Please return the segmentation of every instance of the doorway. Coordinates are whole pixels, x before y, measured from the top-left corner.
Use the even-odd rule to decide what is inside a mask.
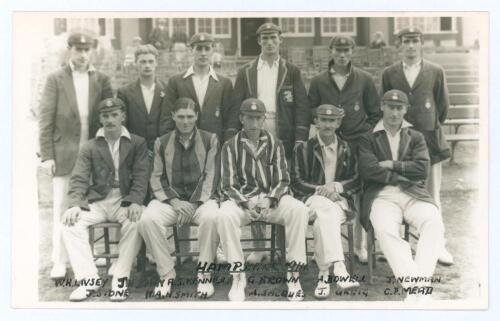
[[[241,56],[255,56],[259,55],[260,51],[260,47],[257,42],[256,30],[268,20],[265,18],[241,18],[240,21],[241,27],[240,31],[241,47]]]

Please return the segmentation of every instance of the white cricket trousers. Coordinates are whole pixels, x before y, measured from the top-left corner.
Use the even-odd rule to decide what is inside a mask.
[[[52,240],[52,250],[51,259],[53,264],[56,265],[60,264],[65,265],[68,261],[68,256],[62,240],[62,230],[63,226],[61,220],[62,215],[67,208],[68,201],[67,197],[69,186],[70,175],[63,176],[55,176],[52,178],[53,190],[53,217]]]
[[[444,242],[444,229],[441,217],[438,209],[434,204],[418,200],[405,193],[398,187],[388,186],[382,190],[372,204],[370,219],[374,229],[375,235],[379,242],[380,247],[387,259],[396,277],[432,277],[438,257]],[[410,244],[401,237],[400,228],[404,221],[417,230],[419,237],[415,258],[413,259]],[[413,284],[401,284],[406,287]]]
[[[171,256],[166,243],[167,227],[177,224],[178,215],[171,205],[163,203],[155,199],[150,202],[139,222],[139,232],[143,237],[147,247],[151,252],[157,264],[157,271],[160,276],[164,276],[175,267],[175,259]],[[216,200],[209,200],[199,207],[196,211],[192,219],[192,223],[198,225],[198,237],[200,254],[199,261],[202,266],[206,261],[208,266],[214,262],[219,241],[217,231],[216,220],[219,210]]]
[[[113,274],[115,278],[129,277],[132,265],[140,249],[142,242],[137,226],[137,222],[132,222],[126,218],[124,211],[120,209],[120,205],[122,198],[119,188],[113,188],[104,200],[99,201],[89,204],[90,211],[83,211],[77,223],[73,226],[64,226],[62,230],[63,238],[73,271],[77,280],[97,277],[98,272],[94,262],[88,238],[88,227],[91,225],[104,222],[117,222],[121,223],[121,235],[118,246],[119,256],[115,264]]]
[[[288,195],[284,195],[280,200],[277,207],[269,210],[264,220],[269,223],[281,224],[285,227],[287,254],[287,262],[306,265],[305,240],[308,221],[308,208],[301,202]],[[240,240],[241,238],[241,227],[248,225],[252,221],[248,212],[243,209],[235,202],[231,200],[227,200],[221,204],[220,213],[217,218],[217,227],[223,251],[229,263],[233,265],[236,263],[244,265],[244,258]]]
[[[310,209],[316,211],[316,218],[313,224],[314,246],[314,252],[317,264],[320,271],[327,271],[333,262],[344,261],[344,253],[342,245],[341,226],[346,220],[346,214],[339,202],[334,202],[324,196],[314,195],[307,199],[306,204]]]

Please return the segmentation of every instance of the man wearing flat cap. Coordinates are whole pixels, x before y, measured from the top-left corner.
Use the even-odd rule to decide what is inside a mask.
[[[241,227],[257,220],[279,224],[284,226],[288,251],[286,257],[290,268],[287,273],[288,299],[294,301],[302,300],[304,296],[298,279],[299,275],[297,268],[306,265],[305,238],[308,216],[308,209],[304,204],[289,195],[289,188],[290,178],[287,166],[283,144],[273,135],[264,128],[266,109],[263,102],[255,98],[249,98],[242,102],[240,119],[244,128],[231,139],[224,144],[221,153],[222,162],[221,173],[221,188],[224,200],[220,207],[220,212],[217,218],[217,225],[223,251],[234,272],[232,286],[228,296],[231,301],[241,301],[245,299],[246,276],[243,270],[244,257],[240,241],[241,233]]]
[[[137,222],[141,216],[143,200],[146,195],[149,165],[146,142],[143,138],[130,133],[122,124],[125,119],[124,104],[120,99],[110,98],[102,101],[98,107],[100,120],[103,126],[98,131],[95,138],[84,144],[81,149],[70,179],[68,197],[69,205],[62,218],[64,226],[62,232],[63,238],[76,279],[80,282],[80,286],[72,292],[69,299],[73,301],[84,301],[92,291],[98,291],[103,282],[98,282],[98,272],[93,260],[92,252],[88,239],[88,226],[104,222],[121,222],[121,236],[119,242],[119,256],[113,269],[113,276],[109,298],[113,301],[122,301],[127,299],[128,295],[127,281],[134,261],[140,249],[142,241],[137,228]]]
[[[396,277],[401,279],[403,288],[417,286],[430,286],[428,280],[432,277],[438,257],[444,242],[444,227],[437,205],[425,187],[425,183],[430,165],[429,154],[424,136],[403,118],[410,107],[407,95],[399,90],[390,90],[385,93],[382,100],[383,117],[371,132],[362,136],[359,143],[359,173],[364,182],[361,205],[361,217],[363,225],[367,230],[372,224],[376,238]],[[410,244],[401,238],[400,229],[402,222],[407,223],[420,234],[415,257],[413,258]],[[408,295],[407,300],[423,299],[427,296]],[[425,280],[420,282],[414,280]]]
[[[239,127],[238,107],[231,104],[233,86],[229,79],[215,72],[211,64],[214,47],[214,41],[213,36],[207,33],[197,33],[191,38],[190,43],[194,63],[187,70],[170,78],[166,90],[160,118],[160,134],[163,135],[175,129],[175,122],[173,118],[173,110],[176,102],[180,97],[191,98],[195,103],[195,110],[198,116],[196,124],[197,128],[215,134],[221,143],[235,135]],[[187,238],[191,229],[186,225],[179,229],[180,237]],[[188,251],[189,242],[182,242],[181,248]],[[230,110],[236,108],[236,112]]]
[[[344,110],[345,114],[337,133],[350,144],[353,154],[357,153],[358,140],[361,135],[370,131],[380,118],[380,100],[372,76],[368,73],[352,64],[351,60],[355,46],[354,40],[348,36],[335,36],[330,41],[331,59],[326,70],[313,78],[308,92],[311,108],[316,108],[322,104],[332,104]],[[366,234],[362,229],[358,218],[355,225],[355,254],[361,263],[367,263],[366,242]],[[355,198],[358,205],[358,198],[356,194]]]
[[[264,103],[267,111],[264,128],[283,142],[287,160],[291,160],[293,149],[296,143],[308,140],[310,124],[310,110],[305,89],[299,68],[280,57],[280,47],[283,41],[281,27],[269,22],[260,26],[257,31],[257,41],[261,48],[260,56],[239,69],[236,77],[233,98],[233,106],[240,106],[245,99],[252,98],[257,98]],[[261,262],[267,258],[266,252],[252,252],[246,260],[251,263]],[[252,237],[259,239],[264,238],[265,227],[255,223],[252,227]],[[255,247],[263,247],[263,241],[254,241]]]
[[[431,167],[426,183],[427,189],[441,210],[440,196],[442,169],[442,162],[450,157],[450,149],[443,132],[442,126],[445,122],[449,106],[448,90],[443,68],[422,58],[423,33],[419,28],[413,27],[402,28],[398,35],[403,55],[403,59],[386,68],[382,74],[382,88],[384,92],[393,89],[402,90],[408,97],[411,106],[404,118],[424,135],[430,155]],[[453,256],[443,247],[440,256],[439,263],[446,265],[453,265]]]
[[[96,39],[90,35],[82,32],[75,32],[70,35],[67,41],[70,57],[67,65],[48,76],[42,96],[40,105],[39,130],[40,154],[43,168],[52,176],[53,192],[52,268],[50,274],[51,278],[63,278],[66,273],[67,254],[61,243],[61,232],[60,218],[67,205],[67,192],[71,172],[75,164],[80,147],[89,139],[94,137],[100,126],[97,106],[100,101],[113,96],[111,85],[109,77],[97,71],[92,65],[91,58]]]
[[[338,287],[345,288],[359,286],[358,282],[350,276],[344,263],[344,252],[342,247],[341,224],[354,216],[355,209],[352,195],[360,190],[360,185],[357,172],[356,156],[352,152],[349,144],[336,134],[336,130],[340,127],[345,114],[344,110],[333,105],[324,104],[317,107],[314,119],[317,130],[317,134],[306,142],[301,143],[296,146],[292,166],[292,182],[291,186],[295,197],[303,201],[313,211],[309,219],[313,223],[315,257],[319,270],[318,283],[314,293],[316,298],[325,299],[329,297],[330,291],[330,269],[333,265],[333,272]]]

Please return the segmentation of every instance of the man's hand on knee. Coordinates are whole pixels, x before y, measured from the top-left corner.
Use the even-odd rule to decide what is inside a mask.
[[[76,206],[70,208],[65,211],[63,215],[61,220],[64,225],[68,226],[72,226],[78,222],[81,211],[81,208]]]
[[[133,203],[128,207],[127,217],[131,222],[135,222],[139,220],[141,216],[142,212],[143,209],[141,205]]]

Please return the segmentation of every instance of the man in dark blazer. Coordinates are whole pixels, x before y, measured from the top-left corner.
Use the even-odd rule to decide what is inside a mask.
[[[115,265],[109,298],[113,301],[122,301],[128,298],[128,287],[127,282],[134,260],[138,253],[142,244],[137,224],[142,212],[142,205],[147,189],[149,164],[146,143],[143,138],[129,133],[122,123],[125,118],[123,101],[109,97],[99,104],[100,117],[103,127],[97,132],[96,137],[83,145],[71,176],[69,192],[69,207],[63,216],[62,221],[65,225],[62,232],[63,238],[76,279],[81,282],[79,287],[70,294],[70,301],[86,300],[91,292],[99,289],[102,283],[95,282],[99,277],[97,269],[94,263],[90,245],[88,241],[88,226],[108,221],[121,223],[121,235],[119,243],[119,256]]]
[[[183,97],[192,99],[196,103],[195,110],[198,115],[197,128],[217,135],[218,139],[221,143],[230,138],[237,132],[239,124],[239,114],[230,109],[235,108],[239,110],[238,106],[231,106],[232,84],[229,79],[216,73],[211,65],[214,41],[213,37],[206,33],[197,33],[191,38],[190,42],[194,63],[188,70],[176,75],[169,79],[166,89],[166,94],[162,108],[160,124],[160,134],[163,135],[175,129],[175,123],[173,119],[173,111],[176,101]],[[184,225],[178,229],[180,237],[185,238],[189,237],[190,229],[189,225]],[[180,245],[183,251],[188,251],[189,242],[184,242]],[[224,260],[219,254],[219,261]]]
[[[239,127],[238,108],[231,105],[232,87],[232,83],[228,78],[216,73],[211,64],[214,40],[212,36],[206,33],[198,33],[193,36],[190,41],[194,62],[192,66],[187,70],[170,78],[166,90],[166,95],[162,109],[160,125],[160,132],[162,135],[175,129],[175,124],[172,117],[172,110],[177,99],[183,97],[189,98],[195,101],[198,116],[197,128],[213,133],[217,134],[219,141],[223,142],[233,136],[237,131]]]
[[[341,124],[345,114],[344,110],[333,105],[323,104],[317,108],[314,118],[318,133],[306,142],[298,144],[295,149],[292,165],[292,182],[291,186],[295,197],[303,201],[315,213],[309,217],[309,221],[313,221],[314,244],[315,256],[319,271],[318,280],[314,295],[318,299],[328,298],[330,293],[330,268],[333,267],[333,274],[336,278],[336,285],[341,288],[346,288],[359,286],[358,282],[348,274],[344,261],[344,252],[342,247],[341,224],[354,216],[355,209],[352,195],[359,191],[360,183],[357,172],[356,155],[352,153],[349,144],[335,133]]]
[[[52,267],[50,274],[51,278],[63,278],[66,273],[67,256],[61,242],[61,229],[60,218],[67,205],[67,193],[70,174],[75,164],[80,146],[90,138],[94,137],[100,125],[96,107],[100,101],[113,95],[109,77],[99,72],[92,66],[91,58],[95,40],[90,34],[75,32],[68,37],[68,49],[70,57],[68,65],[49,75],[47,79],[40,106],[39,131],[40,153],[43,167],[53,178],[53,206]]]
[[[338,130],[338,134],[350,144],[353,153],[357,153],[358,140],[361,135],[370,131],[380,118],[380,99],[371,74],[353,65],[351,60],[355,47],[355,41],[349,36],[336,36],[331,39],[330,48],[332,57],[326,70],[312,79],[308,94],[311,108],[316,108],[322,104],[332,104],[344,110],[345,114],[341,126]],[[361,263],[367,263],[366,240],[366,234],[363,230],[357,217],[355,224],[355,244],[354,251],[355,255]],[[359,208],[359,196],[355,195],[356,204]]]
[[[281,140],[285,149],[286,159],[291,160],[294,146],[298,143],[308,140],[311,119],[308,99],[299,68],[280,57],[279,50],[283,40],[281,28],[273,23],[266,23],[257,28],[257,38],[261,51],[259,57],[240,68],[237,73],[233,95],[233,107],[241,106],[242,102],[249,98],[257,98],[264,102],[267,111],[264,128],[277,138]],[[252,238],[264,239],[265,226],[258,224],[252,224]],[[266,252],[252,252],[246,260],[250,263],[256,263],[264,260],[267,256]],[[255,241],[255,247],[264,247],[264,241]],[[233,112],[238,112],[236,108]]]
[[[441,209],[440,195],[442,172],[442,162],[450,157],[450,149],[444,135],[442,127],[446,119],[449,106],[449,97],[443,68],[422,58],[423,33],[417,28],[403,28],[398,34],[403,54],[403,60],[395,63],[384,70],[382,76],[382,88],[383,92],[393,89],[401,90],[408,95],[411,107],[404,118],[424,135],[430,155],[431,167],[426,183],[427,188],[437,204]],[[447,265],[453,264],[453,257],[444,246],[439,259],[440,264]]]
[[[379,244],[395,275],[401,282],[404,288],[416,286],[430,286],[429,280],[433,275],[436,263],[444,242],[444,227],[438,208],[425,186],[425,182],[430,164],[429,155],[424,136],[403,118],[410,106],[406,94],[398,90],[390,90],[384,94],[382,105],[383,117],[371,132],[362,136],[359,144],[359,172],[364,182],[361,205],[361,218],[365,229],[372,225]],[[406,222],[420,234],[414,260],[410,244],[401,238],[400,229],[402,222]],[[408,300],[425,298],[415,295],[407,295]]]
[[[165,85],[161,80],[156,77],[156,70],[158,63],[158,51],[151,45],[140,45],[135,52],[135,62],[138,70],[139,78],[123,87],[119,88],[117,92],[117,97],[125,103],[126,117],[125,125],[129,132],[145,138],[147,143],[148,149],[152,154],[155,140],[159,137],[161,107],[166,96]]]

